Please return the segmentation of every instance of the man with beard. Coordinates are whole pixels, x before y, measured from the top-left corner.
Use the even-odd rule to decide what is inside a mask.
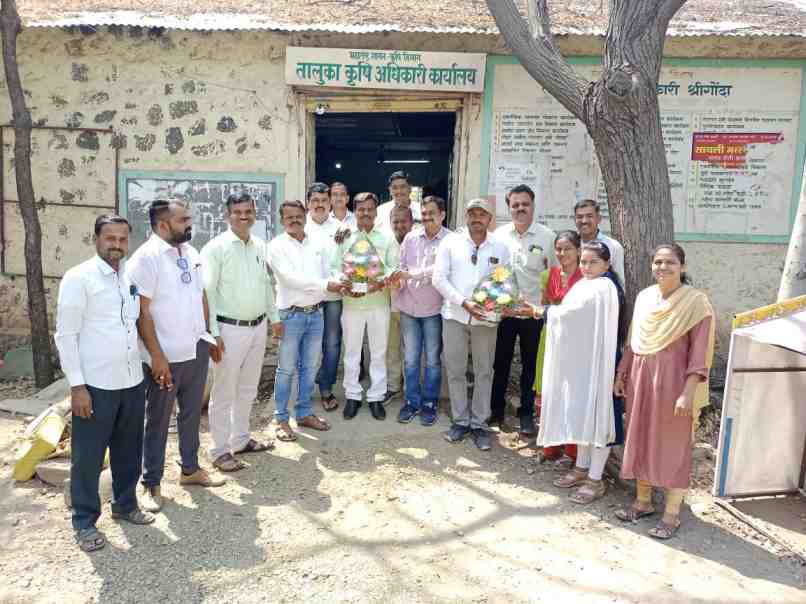
[[[534,437],[536,432],[534,424],[534,385],[537,355],[543,321],[533,318],[530,307],[523,310],[506,312],[498,326],[492,392],[490,425],[497,424],[503,428],[506,405],[506,392],[513,360],[516,340],[519,340],[522,369],[520,380],[519,439],[523,443]],[[510,247],[514,274],[525,302],[536,306],[542,304],[542,290],[540,276],[545,269],[557,264],[554,248],[555,233],[544,225],[534,222],[535,206],[535,195],[531,188],[525,185],[519,185],[510,190],[506,198],[512,222],[496,229],[495,236]]]
[[[99,216],[95,223],[96,256],[65,272],[59,288],[56,341],[63,371],[71,388],[72,431],[71,477],[72,522],[78,544],[85,551],[94,551],[105,547],[105,537],[94,528],[101,513],[99,478],[107,447],[110,452],[113,487],[112,516],[136,524],[151,524],[155,517],[138,509],[136,489],[141,470],[145,397],[142,367],[138,350],[136,322],[140,311],[138,293],[125,274],[123,260],[127,252],[131,227],[125,218],[112,214]]]
[[[174,400],[178,403],[179,413],[177,422],[181,463],[180,485],[221,486],[223,479],[209,475],[198,463],[199,427],[209,360],[219,361],[221,352],[207,331],[208,307],[204,289],[201,256],[188,242],[192,236],[192,218],[188,207],[182,200],[154,200],[149,209],[149,218],[152,229],[151,237],[135,252],[128,264],[127,275],[140,293],[141,310],[138,327],[142,345],[141,352],[149,367],[146,379],[146,416],[143,463],[143,490],[141,501],[145,509],[156,512],[162,508],[161,482],[163,477],[169,423]]]
[[[211,333],[215,338],[222,357],[215,366],[209,406],[209,424],[213,443],[209,451],[214,467],[225,472],[238,471],[246,466],[234,455],[265,451],[273,447],[273,443],[259,441],[250,437],[250,414],[257,392],[266,346],[268,322],[279,337],[281,330],[266,260],[265,241],[250,234],[257,217],[254,199],[248,194],[229,196],[226,202],[226,215],[230,228],[207,243],[202,250],[205,288],[209,306]]]
[[[478,449],[486,451],[492,447],[487,423],[490,413],[490,403],[497,325],[484,320],[484,308],[470,297],[477,284],[496,267],[510,263],[509,247],[489,234],[488,229],[493,217],[489,203],[484,198],[470,200],[466,207],[466,229],[446,236],[438,248],[432,282],[444,299],[442,310],[443,324],[442,328],[443,346],[451,406],[453,425],[444,437],[450,442],[460,442],[470,433]],[[471,351],[475,378],[472,404],[467,401],[467,370],[468,346]]]

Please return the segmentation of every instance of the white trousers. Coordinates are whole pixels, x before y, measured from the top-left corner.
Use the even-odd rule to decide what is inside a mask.
[[[579,445],[576,466],[580,468],[589,470],[589,477],[593,480],[601,480],[606,463],[609,456],[611,447],[598,447],[590,445]]]
[[[390,317],[390,310],[388,306],[355,309],[345,305],[342,314],[343,345],[344,355],[344,377],[343,384],[346,398],[362,401],[363,389],[359,381],[361,353],[365,329],[368,337],[370,356],[369,371],[371,383],[366,396],[368,402],[381,402],[385,399],[387,390],[387,380],[386,357]]]
[[[226,453],[234,453],[244,448],[250,439],[250,415],[253,403],[256,397],[266,348],[267,336],[267,323],[265,319],[259,325],[252,327],[236,326],[220,323],[220,335],[224,342],[225,350],[221,362],[213,365],[213,385],[211,391],[209,410],[209,427],[212,438],[212,445],[209,450],[212,461]]]

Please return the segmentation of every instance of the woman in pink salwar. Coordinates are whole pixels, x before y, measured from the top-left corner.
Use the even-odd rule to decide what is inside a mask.
[[[676,243],[658,246],[653,256],[652,269],[657,284],[640,292],[636,300],[629,340],[617,372],[614,391],[617,396],[626,395],[628,424],[621,477],[637,480],[637,497],[632,505],[615,513],[620,520],[633,522],[656,513],[652,503],[652,487],[666,489],[666,502],[663,516],[649,534],[655,538],[668,539],[676,533],[680,525],[679,514],[684,495],[689,486],[692,462],[692,442],[701,409],[708,404],[708,377],[713,357],[714,337],[714,312],[705,294],[688,285],[685,273],[685,253]]]

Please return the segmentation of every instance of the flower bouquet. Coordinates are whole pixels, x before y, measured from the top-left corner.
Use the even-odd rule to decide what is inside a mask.
[[[376,283],[382,280],[385,273],[383,263],[377,250],[367,238],[360,236],[344,254],[342,260],[342,272],[352,283],[351,290],[355,293],[367,293],[370,283]]]
[[[500,321],[502,311],[507,308],[513,309],[521,304],[521,298],[513,270],[508,265],[495,265],[478,284],[472,294],[472,300],[483,307],[485,320],[489,322],[495,323]]]

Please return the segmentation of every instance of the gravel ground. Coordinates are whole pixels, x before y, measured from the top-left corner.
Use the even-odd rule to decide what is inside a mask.
[[[10,479],[11,463],[25,423],[0,416],[0,577],[0,603],[145,602],[150,598],[168,602],[296,602],[303,601],[411,603],[424,602],[648,602],[801,603],[806,601],[806,572],[775,545],[713,504],[704,488],[709,470],[705,464],[677,539],[662,544],[645,536],[650,522],[625,527],[614,518],[615,509],[630,500],[626,492],[613,486],[606,498],[585,509],[568,503],[566,493],[550,485],[555,473],[536,462],[533,449],[509,450],[505,433],[491,452],[481,453],[468,441],[452,446],[440,437],[448,422],[429,428],[392,421],[399,403],[391,403],[387,422],[375,422],[364,407],[353,422],[342,421],[340,413],[328,415],[335,425],[329,433],[304,432],[296,443],[279,443],[274,452],[249,456],[250,466],[219,489],[179,488],[176,464],[169,462],[163,491],[171,499],[152,527],[137,527],[112,521],[106,505],[99,527],[110,540],[104,551],[87,555],[76,548],[61,492],[36,480],[15,486]],[[270,432],[263,402],[255,409],[253,425]],[[169,458],[176,457],[176,440],[171,436]],[[210,443],[205,425],[201,441]]]

